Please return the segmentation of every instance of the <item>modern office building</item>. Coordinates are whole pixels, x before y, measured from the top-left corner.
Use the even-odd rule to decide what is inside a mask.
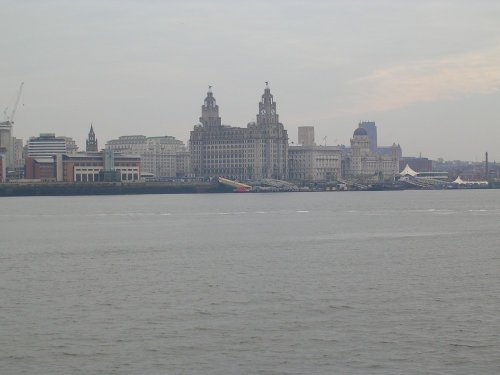
[[[108,156],[105,151],[102,152],[67,155],[62,155],[63,171],[63,182],[101,182],[105,181],[105,177],[106,172],[115,172],[117,181],[126,182],[136,182],[140,180],[141,166],[141,161],[140,156],[120,154],[108,151]]]
[[[242,128],[222,125],[219,109],[210,86],[202,108],[202,114],[200,118],[200,124],[195,126],[191,132],[190,139],[191,170],[195,177],[214,177],[221,176],[233,179],[246,180],[258,180],[263,178],[286,179],[288,171],[288,134],[279,120],[274,99],[267,82],[259,106],[259,111],[256,117],[256,122],[249,123],[246,128]]]
[[[369,146],[372,153],[376,153],[378,150],[377,133],[377,129],[376,125],[374,121],[363,121],[359,123],[359,127],[364,129],[366,130],[369,142]]]
[[[78,149],[75,142],[71,137],[59,136],[56,137],[54,133],[41,133],[39,137],[30,137],[27,143],[27,157],[51,157],[60,154],[75,153]]]
[[[111,156],[110,161],[106,159],[105,151],[95,153],[59,154],[54,156],[38,157],[27,157],[25,167],[25,178],[45,181],[72,182],[105,182],[106,173],[115,175],[114,181],[123,182],[135,182],[140,180],[140,157],[133,155],[123,155],[111,152]]]
[[[400,160],[399,168],[401,172],[405,167],[407,165],[413,170],[417,172],[429,172],[433,171],[433,165],[432,161],[427,158],[421,157],[402,157]]]
[[[183,142],[171,136],[147,137],[143,135],[132,135],[128,136],[122,136],[117,139],[109,141],[106,145],[106,149],[128,154],[133,155],[139,155],[141,159],[141,171],[144,173],[150,173],[157,178],[166,178],[185,177],[189,175],[189,154]]]
[[[298,129],[298,142],[299,146],[315,146],[314,127],[315,126],[299,126]]]

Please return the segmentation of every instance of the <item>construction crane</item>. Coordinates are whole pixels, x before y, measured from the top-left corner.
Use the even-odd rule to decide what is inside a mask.
[[[7,124],[8,123],[13,124],[15,116],[20,99],[24,83],[22,81],[18,90],[15,102],[10,115],[9,117],[8,112],[8,108],[7,106],[3,112],[5,116]]]

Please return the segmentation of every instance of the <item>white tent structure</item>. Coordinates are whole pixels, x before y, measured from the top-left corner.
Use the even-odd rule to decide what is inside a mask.
[[[401,176],[409,176],[414,177],[418,175],[418,172],[414,171],[407,163],[405,167],[399,174]]]
[[[488,185],[488,181],[465,181],[460,178],[460,176],[458,176],[453,182],[454,184],[461,185],[477,185],[486,186]]]
[[[461,185],[466,184],[466,182],[461,179],[459,175],[453,182],[453,183]]]

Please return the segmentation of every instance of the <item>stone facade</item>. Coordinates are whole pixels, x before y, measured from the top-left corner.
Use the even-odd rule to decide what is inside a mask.
[[[166,178],[185,177],[189,175],[189,155],[183,142],[171,136],[148,137],[141,135],[134,135],[130,136],[122,136],[115,140],[109,141],[106,145],[106,149],[141,156],[141,171],[147,173],[151,173],[157,178]]]
[[[276,104],[267,82],[259,107],[255,123],[249,123],[246,128],[233,127],[222,125],[219,109],[210,87],[202,107],[202,115],[200,119],[200,124],[195,126],[190,135],[190,149],[192,173],[197,177],[214,177],[223,176],[231,179],[246,180],[258,180],[263,178],[286,179],[288,162],[288,135],[283,125],[279,121],[279,117],[276,111]]]
[[[288,151],[289,159],[289,179],[293,181],[306,181],[310,182],[331,181],[341,177],[342,172],[341,167],[342,153],[339,147],[331,146],[290,146]]]
[[[354,132],[351,142],[351,148],[346,156],[345,165],[345,176],[348,178],[368,180],[393,180],[395,176],[399,171],[399,162],[401,155],[401,148],[394,143],[391,147],[391,152],[382,154],[378,152],[373,152],[370,147],[369,137],[367,131],[362,127],[358,127]]]
[[[6,149],[4,147],[0,147],[0,183],[4,183],[6,180],[6,172],[5,157],[5,153]]]

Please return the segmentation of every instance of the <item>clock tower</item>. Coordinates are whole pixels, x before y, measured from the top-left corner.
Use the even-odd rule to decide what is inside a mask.
[[[276,111],[276,103],[273,98],[273,96],[270,92],[269,84],[267,81],[264,92],[262,96],[261,102],[259,102],[259,112],[257,115],[257,124],[260,125],[279,124],[279,117]]]
[[[98,142],[95,136],[94,130],[93,129],[93,125],[91,124],[90,130],[88,136],[88,138],[86,142],[86,152],[97,152],[98,150]]]
[[[212,90],[210,85],[208,89],[207,95],[202,106],[202,115],[199,119],[200,123],[205,127],[217,127],[221,126],[221,118],[219,115],[219,108],[213,95]]]

